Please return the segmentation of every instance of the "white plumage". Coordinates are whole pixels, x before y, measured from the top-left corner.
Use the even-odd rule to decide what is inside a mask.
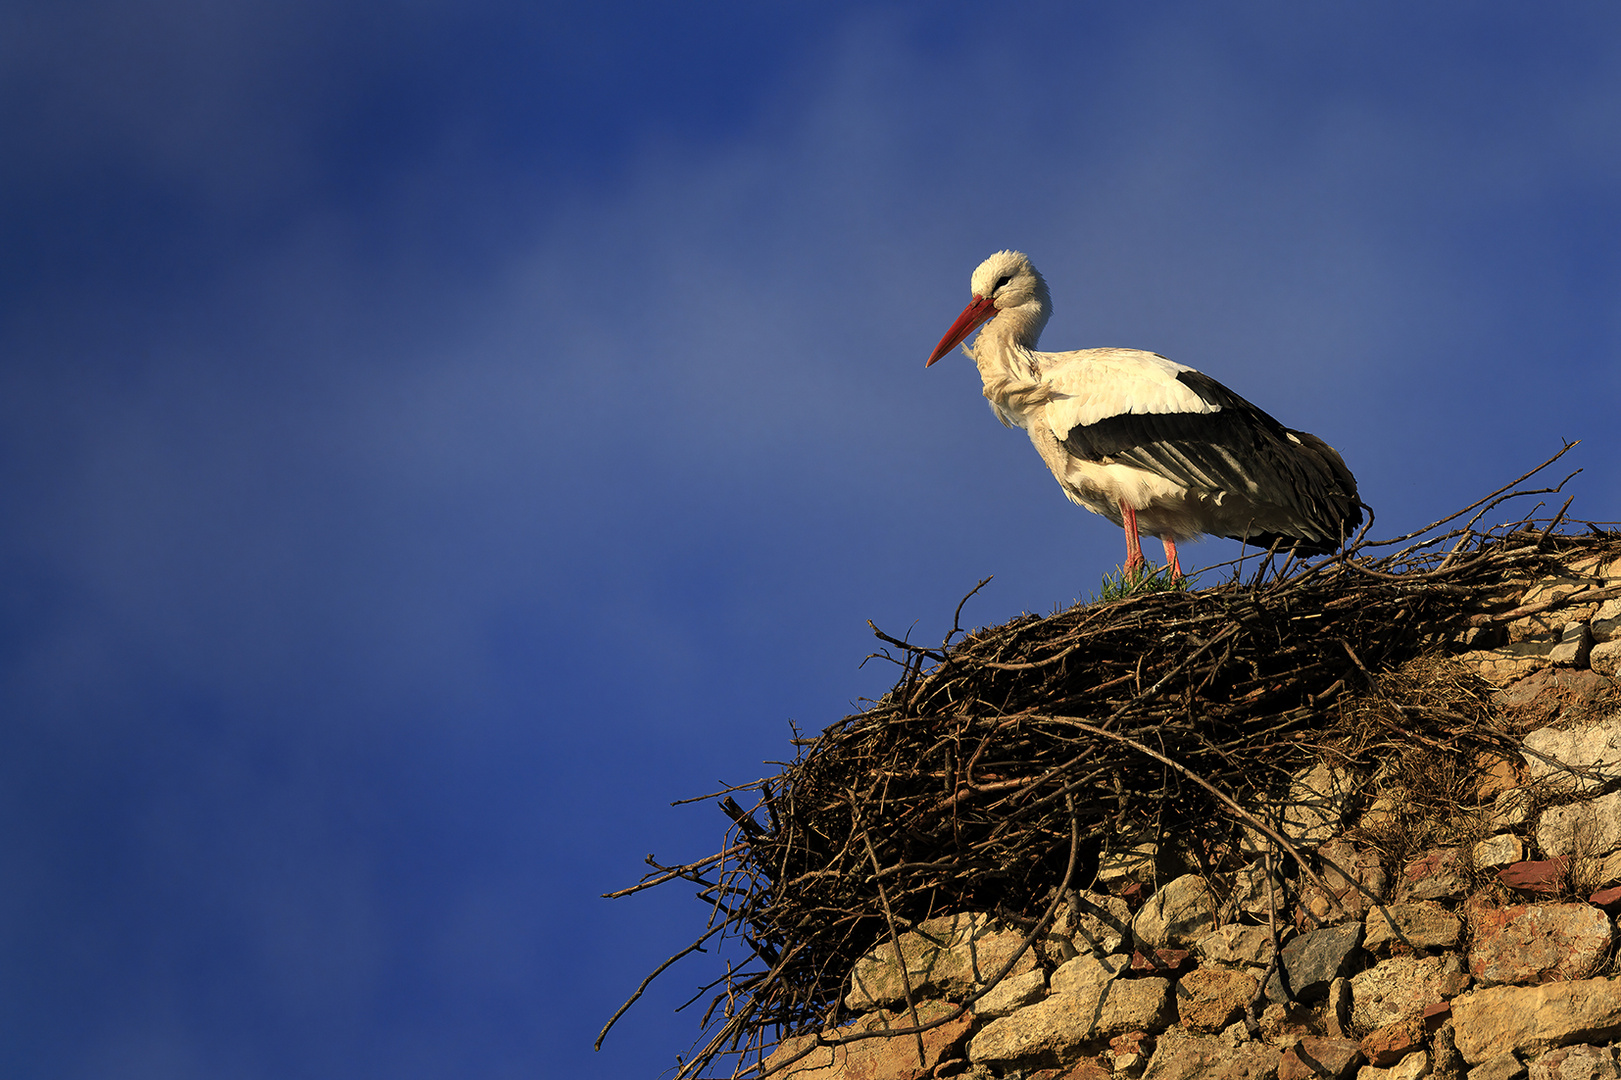
[[[1138,535],[1161,537],[1173,578],[1181,575],[1175,543],[1204,534],[1222,535],[1265,546],[1279,542],[1305,556],[1334,551],[1363,519],[1354,479],[1337,452],[1314,436],[1288,428],[1203,373],[1150,352],[1111,348],[1052,353],[1034,351],[1052,309],[1046,283],[1024,254],[1003,250],[979,265],[971,280],[972,300],[927,360],[931,365],[981,327],[977,340],[963,349],[978,365],[988,402],[1003,424],[1024,429],[1070,500],[1126,528],[1128,573],[1144,568]]]

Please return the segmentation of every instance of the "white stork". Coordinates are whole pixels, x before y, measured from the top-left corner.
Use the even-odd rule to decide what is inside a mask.
[[[1145,566],[1138,535],[1161,538],[1172,580],[1182,577],[1175,542],[1211,533],[1266,547],[1278,542],[1302,555],[1330,554],[1363,520],[1355,480],[1337,452],[1315,436],[1290,429],[1205,374],[1149,352],[1114,347],[1045,354],[1034,349],[1051,312],[1048,285],[1023,253],[1002,250],[984,261],[971,276],[972,299],[925,363],[931,365],[983,325],[977,340],[963,351],[977,363],[991,409],[1006,426],[1023,428],[1071,501],[1124,527],[1127,544],[1126,573],[1136,576]]]

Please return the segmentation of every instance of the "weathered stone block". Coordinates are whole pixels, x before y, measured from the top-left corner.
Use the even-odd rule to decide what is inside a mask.
[[[1461,848],[1445,847],[1427,850],[1404,865],[1397,885],[1396,900],[1403,903],[1421,900],[1456,899],[1467,894],[1470,884],[1470,869],[1467,855]]]
[[[1324,763],[1320,763],[1293,777],[1283,797],[1251,808],[1255,816],[1280,832],[1298,847],[1311,851],[1338,833],[1345,810],[1354,789],[1354,777],[1344,769]],[[1246,826],[1244,833],[1246,850],[1258,853],[1269,850],[1273,842],[1263,834]]]
[[[1106,955],[1121,951],[1130,933],[1131,913],[1124,898],[1105,894],[1082,891],[1075,894],[1073,903],[1066,901],[1059,905],[1047,937],[1048,944],[1062,940],[1056,951],[1055,959],[1060,962],[1083,952]]]
[[[1129,957],[1119,954],[1101,957],[1090,954],[1082,954],[1059,966],[1051,975],[1050,988],[1053,993],[1080,994],[1098,994],[1106,983],[1122,976],[1129,967]]]
[[[1589,653],[1589,665],[1591,670],[1612,679],[1621,679],[1621,637],[1612,637],[1611,640],[1595,645]]]
[[[1498,871],[1498,878],[1505,886],[1517,890],[1549,894],[1560,892],[1565,888],[1569,875],[1571,860],[1568,855],[1549,860],[1528,860],[1510,864]]]
[[[1159,978],[1109,979],[1094,993],[1052,993],[1046,998],[987,1024],[969,1043],[968,1058],[975,1063],[1021,1062],[1027,1065],[1052,1065],[1065,1063],[1079,1056],[1084,1044],[1132,1031],[1158,1032],[1164,1030],[1174,1018],[1169,980]]]
[[[1505,1052],[1487,1060],[1468,1072],[1468,1080],[1527,1080],[1527,1071],[1524,1065],[1513,1053]]]
[[[1621,984],[1605,977],[1575,981],[1546,983],[1538,986],[1500,986],[1470,991],[1452,999],[1457,1049],[1472,1066],[1509,1052],[1529,1054],[1579,1042],[1604,1043],[1621,1036]]]
[[[1270,931],[1265,927],[1229,923],[1198,939],[1193,946],[1195,954],[1206,964],[1227,967],[1265,967],[1270,965],[1274,949]]]
[[[1473,864],[1477,870],[1490,871],[1524,860],[1526,856],[1526,848],[1523,839],[1513,833],[1503,833],[1486,838],[1478,842],[1473,846],[1471,854]]]
[[[1621,847],[1621,790],[1591,800],[1550,807],[1539,816],[1536,831],[1537,844],[1549,856],[1569,855],[1590,856],[1602,855]]]
[[[1491,827],[1497,829],[1509,829],[1516,828],[1528,822],[1535,807],[1535,795],[1529,788],[1517,787],[1502,792],[1495,798],[1489,820]]]
[[[1430,1064],[1427,1053],[1421,1049],[1403,1058],[1394,1065],[1388,1068],[1365,1066],[1358,1071],[1356,1080],[1417,1080],[1428,1075],[1430,1071]]]
[[[1278,1080],[1315,1080],[1319,1078],[1344,1078],[1350,1075],[1362,1058],[1362,1053],[1357,1040],[1315,1036],[1305,1036],[1282,1054],[1278,1068]]]
[[[1469,977],[1463,969],[1462,960],[1456,953],[1432,957],[1394,956],[1352,977],[1352,1019],[1356,1030],[1365,1031],[1422,1016],[1424,1008],[1432,1003],[1454,997],[1468,986]]]
[[[1578,1044],[1549,1051],[1529,1063],[1529,1080],[1621,1080],[1621,1070],[1618,1071],[1614,1048]]]
[[[914,1000],[930,996],[961,997],[1001,969],[1023,945],[1024,934],[1004,929],[985,914],[967,913],[929,920],[899,937]],[[851,988],[844,1002],[855,1013],[905,1002],[905,988],[893,942],[882,942],[857,961],[851,976]],[[1023,974],[1036,968],[1035,952],[1026,949],[1009,975]]]
[[[1318,852],[1322,878],[1327,889],[1310,882],[1302,888],[1301,906],[1322,926],[1353,919],[1363,919],[1370,907],[1386,898],[1388,878],[1375,851],[1359,848],[1342,837],[1323,845]]]
[[[1225,1038],[1187,1035],[1174,1029],[1160,1038],[1142,1080],[1264,1080],[1276,1076],[1280,1055],[1278,1048],[1255,1042],[1235,1044]]]
[[[1412,1018],[1405,1021],[1382,1026],[1368,1033],[1360,1042],[1361,1049],[1369,1064],[1382,1068],[1389,1067],[1424,1044],[1426,1034],[1425,1026],[1421,1018]]]
[[[1385,947],[1400,944],[1419,949],[1434,949],[1457,945],[1462,929],[1462,920],[1435,901],[1419,901],[1414,903],[1386,905],[1368,913],[1363,947],[1371,951],[1378,951]]]
[[[792,1065],[772,1075],[791,1080],[918,1080],[932,1075],[934,1067],[949,1054],[953,1057],[971,1027],[972,1016],[965,1015],[922,1033],[925,1059],[919,1063],[916,1037],[910,1035],[872,1039],[812,1049]],[[831,1033],[835,1036],[913,1026],[909,1013],[904,1010],[871,1013]],[[766,1072],[815,1045],[816,1035],[806,1035],[786,1040],[766,1061]],[[938,1001],[925,1001],[918,1005],[919,1018],[925,1023],[948,1014],[954,1007]]]
[[[1495,686],[1503,686],[1533,673],[1549,664],[1548,654],[1552,651],[1554,641],[1526,641],[1495,649],[1476,650],[1458,654],[1455,659],[1469,668],[1480,678]]]
[[[1289,909],[1291,890],[1275,867],[1268,875],[1264,859],[1257,859],[1235,871],[1232,877],[1232,885],[1223,908],[1223,917],[1228,919],[1241,915],[1248,915],[1263,920],[1268,918],[1269,907],[1279,913],[1279,922],[1286,922],[1288,917],[1282,914]]]
[[[1621,776],[1621,716],[1613,716],[1599,723],[1562,729],[1542,728],[1531,732],[1523,738],[1527,775],[1530,780],[1543,782],[1556,790],[1579,792],[1595,791]]]
[[[1191,944],[1215,928],[1219,902],[1203,878],[1196,874],[1187,874],[1170,882],[1151,896],[1138,912],[1132,923],[1132,931],[1139,948],[1148,949]]]
[[[1605,602],[1597,609],[1589,623],[1590,630],[1596,642],[1607,643],[1621,636],[1621,599],[1612,599]]]
[[[973,1004],[974,1013],[980,1018],[991,1019],[1006,1015],[1041,998],[1047,991],[1045,971],[1038,969],[1018,975],[1009,975]]]
[[[1345,973],[1361,939],[1363,928],[1361,923],[1348,923],[1302,935],[1284,945],[1279,961],[1294,999],[1307,1002],[1324,997],[1331,982]],[[1267,994],[1274,1002],[1287,1000],[1281,985],[1275,973],[1267,985]]]
[[[1549,654],[1550,661],[1557,665],[1576,667],[1583,667],[1587,665],[1589,652],[1593,643],[1587,622],[1572,622],[1566,624],[1562,630],[1560,640]]]
[[[1180,1023],[1191,1031],[1219,1032],[1235,1021],[1254,998],[1258,989],[1258,980],[1251,974],[1238,970],[1218,968],[1202,968],[1184,975],[1178,982],[1174,993]]]
[[[1607,953],[1612,939],[1610,919],[1601,909],[1585,903],[1518,905],[1500,908],[1470,907],[1470,917],[1474,940],[1469,952],[1469,969],[1480,985],[1521,984],[1585,978],[1594,972]]]

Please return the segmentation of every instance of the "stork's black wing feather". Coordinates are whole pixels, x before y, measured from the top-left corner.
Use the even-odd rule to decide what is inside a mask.
[[[1349,534],[1362,520],[1354,479],[1337,453],[1316,437],[1286,428],[1268,414],[1201,372],[1181,371],[1176,378],[1217,410],[1203,413],[1123,413],[1071,429],[1064,443],[1069,452],[1084,460],[1130,465],[1163,476],[1198,493],[1233,492],[1254,500],[1278,504],[1306,522],[1315,535],[1308,538],[1249,535],[1251,542],[1270,543],[1273,539],[1306,540],[1296,546],[1304,553],[1325,553],[1338,544],[1322,544]]]

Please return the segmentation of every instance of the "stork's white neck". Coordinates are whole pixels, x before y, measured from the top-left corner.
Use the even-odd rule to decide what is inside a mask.
[[[1027,412],[1038,403],[1041,365],[1035,347],[1050,314],[1047,306],[1036,297],[1023,304],[1001,311],[982,327],[969,352],[981,373],[984,394],[1004,423],[1025,428]]]

